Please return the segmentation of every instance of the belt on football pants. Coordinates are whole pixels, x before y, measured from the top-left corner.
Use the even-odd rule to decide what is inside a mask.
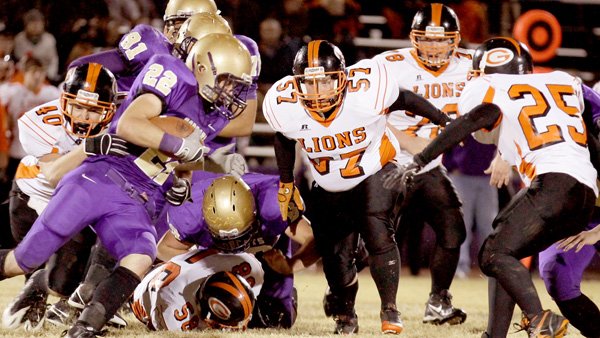
[[[151,202],[145,192],[140,192],[124,177],[116,169],[111,168],[107,171],[106,175],[111,181],[119,186],[129,197],[142,203],[145,207],[151,218],[154,218],[156,209],[152,200]]]

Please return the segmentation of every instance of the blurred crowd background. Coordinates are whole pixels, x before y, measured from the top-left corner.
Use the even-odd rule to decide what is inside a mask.
[[[31,92],[42,104],[47,96],[57,95],[56,86],[62,81],[69,62],[81,56],[116,47],[121,36],[138,24],[150,24],[162,30],[162,18],[167,0],[51,0],[3,0],[0,9],[0,82],[13,81],[23,83],[23,93]],[[348,65],[386,50],[411,46],[408,38],[412,19],[416,11],[431,1],[369,0],[215,0],[222,16],[229,21],[234,33],[250,36],[258,43],[262,61],[262,68],[259,80],[259,99],[275,81],[290,73],[295,53],[306,42],[312,39],[326,39],[338,45],[344,53]],[[577,1],[455,0],[440,1],[454,9],[460,20],[463,46],[472,48],[491,36],[510,36],[522,14],[533,9],[542,9],[552,14],[559,23],[560,37],[546,33],[553,30],[540,23],[541,33],[536,31],[536,24],[524,33],[534,43],[539,42],[540,48],[552,48],[549,56],[535,64],[544,69],[560,68],[578,76],[589,86],[600,80],[600,26],[597,19],[600,15],[600,0]],[[264,121],[259,100],[259,111],[253,137],[240,140],[239,149],[247,158],[252,169],[264,172],[276,172],[272,142],[272,133]],[[10,126],[10,118],[1,118],[0,143],[0,168],[4,182],[1,186],[2,197],[7,195],[10,188],[11,163],[17,163],[20,158],[16,133]],[[419,266],[427,264],[427,251],[434,236],[426,229],[421,235],[421,247],[411,248],[410,270],[418,274]],[[501,205],[519,185],[499,191]],[[300,165],[298,171],[300,177],[305,179],[305,189],[310,179]],[[0,102],[6,104],[6,95],[0,86]],[[14,111],[22,113],[31,107],[12,107]],[[557,39],[561,40],[557,48],[549,46]],[[471,248],[473,254],[478,246],[474,243]],[[594,265],[597,270],[600,266],[597,261]]]

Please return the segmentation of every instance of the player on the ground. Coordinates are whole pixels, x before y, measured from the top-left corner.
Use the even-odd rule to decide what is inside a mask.
[[[503,306],[501,299],[514,299],[523,312],[521,327],[532,337],[563,337],[567,330],[569,320],[548,310],[544,310],[534,287],[528,270],[518,260],[537,253],[563,238],[575,234],[585,228],[590,218],[598,192],[596,184],[597,173],[590,161],[586,130],[582,115],[584,104],[582,85],[578,79],[559,71],[541,74],[531,74],[533,68],[531,56],[522,44],[510,38],[493,38],[483,43],[476,51],[473,61],[473,70],[482,75],[469,82],[463,92],[458,106],[461,116],[420,153],[415,155],[412,163],[398,170],[386,180],[386,186],[409,185],[413,174],[443,152],[458,143],[472,132],[483,129],[475,134],[476,138],[487,132],[496,133],[498,148],[505,160],[516,166],[527,187],[514,197],[510,204],[501,211],[494,221],[494,231],[485,241],[480,253],[480,269],[491,278],[490,283],[496,283],[494,306]],[[496,337],[502,328],[491,333]]]
[[[203,180],[193,180],[191,200],[179,207],[170,207],[167,212],[167,218],[171,231],[166,233],[158,246],[159,258],[166,259],[187,250],[194,244],[208,248],[214,248],[226,253],[246,251],[257,253],[269,266],[262,266],[265,270],[265,281],[261,293],[257,295],[257,303],[250,327],[276,327],[289,328],[294,324],[296,317],[296,297],[293,285],[293,272],[310,265],[318,259],[310,226],[299,210],[295,209],[291,212],[289,221],[283,219],[277,203],[278,189],[278,176],[249,173],[239,178],[228,175],[201,173]],[[297,242],[299,246],[292,256],[291,241]]]
[[[403,330],[403,325],[396,307],[396,296],[399,278],[399,252],[394,240],[393,211],[397,193],[381,189],[381,176],[394,167],[390,162],[399,152],[398,140],[386,126],[388,112],[407,109],[443,125],[450,119],[420,96],[402,88],[396,76],[392,76],[384,63],[373,59],[364,60],[346,69],[343,53],[334,45],[324,40],[316,40],[303,47],[296,55],[293,68],[294,76],[288,76],[275,83],[268,92],[263,103],[263,111],[267,120],[276,133],[275,147],[280,175],[280,207],[284,218],[291,201],[302,209],[302,201],[294,182],[293,172],[296,141],[303,148],[303,152],[312,165],[311,171],[315,179],[307,210],[312,223],[317,248],[322,257],[325,274],[335,307],[329,309],[336,323],[335,333],[349,334],[358,332],[358,320],[353,306],[358,288],[354,258],[359,234],[364,239],[369,256],[369,267],[381,299],[381,332],[398,334]]]
[[[260,293],[263,282],[263,272],[260,262],[251,254],[245,253],[231,254],[221,253],[213,249],[198,249],[174,257],[148,273],[134,291],[131,307],[137,319],[153,330],[188,331],[207,328],[245,330],[251,318],[256,295]],[[230,313],[229,317],[223,316],[226,312]]]
[[[402,245],[402,234],[421,231],[424,222],[428,223],[435,232],[437,240],[430,260],[431,278],[431,288],[423,319],[423,323],[440,324],[448,323],[452,325],[464,323],[467,315],[461,309],[453,307],[449,290],[459,262],[460,248],[466,235],[460,199],[442,164],[441,155],[414,177],[414,183],[408,193],[410,198],[403,200],[402,216],[399,223],[396,238],[398,245]],[[440,3],[433,3],[416,12],[411,27],[410,39],[413,47],[385,52],[377,56],[385,61],[391,73],[401,78],[402,85],[425,98],[451,118],[457,118],[457,104],[471,67],[473,51],[458,48],[460,40],[460,27],[458,18],[452,9]],[[432,140],[440,133],[440,128],[427,119],[406,110],[390,112],[388,122],[391,126],[408,135]],[[407,152],[400,152],[398,164],[409,163],[413,155]]]

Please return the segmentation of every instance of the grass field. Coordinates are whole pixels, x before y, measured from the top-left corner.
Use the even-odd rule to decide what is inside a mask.
[[[405,325],[405,329],[401,336],[423,338],[438,337],[451,338],[474,337],[479,338],[486,325],[487,317],[487,284],[484,278],[475,276],[469,279],[455,281],[451,290],[454,296],[453,303],[468,312],[468,320],[461,326],[439,326],[423,325],[421,321],[430,285],[429,276],[411,277],[403,270],[398,295],[398,303]],[[295,326],[290,330],[250,330],[244,333],[200,332],[182,334],[150,332],[130,314],[126,317],[129,323],[128,328],[122,330],[110,329],[108,336],[128,338],[151,337],[287,337],[291,336],[306,337],[332,336],[333,320],[324,316],[322,308],[322,298],[326,284],[322,274],[308,271],[296,275],[296,285],[299,295],[299,314]],[[359,317],[360,337],[379,336],[379,299],[373,282],[367,271],[360,275],[356,309]],[[43,331],[33,333],[20,330],[12,331],[0,329],[0,337],[59,337],[63,329],[51,327],[47,324]],[[3,310],[6,305],[18,291],[23,282],[23,278],[15,278],[0,283],[0,305]],[[600,279],[584,280],[582,287],[584,291],[596,304],[600,304]],[[535,278],[537,288],[542,297],[544,307],[558,310],[546,293],[540,280]],[[582,337],[572,326],[568,337]],[[524,332],[509,335],[509,337],[526,337]],[[514,322],[519,321],[520,315],[515,311]]]

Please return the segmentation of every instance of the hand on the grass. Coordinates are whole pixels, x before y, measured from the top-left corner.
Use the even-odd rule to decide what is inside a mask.
[[[566,251],[576,248],[575,252],[579,252],[585,245],[593,245],[600,241],[600,226],[596,226],[594,229],[587,231],[583,231],[578,234],[559,241],[557,243],[557,248]]]
[[[293,272],[293,270],[289,263],[288,258],[278,249],[272,249],[265,252],[264,253],[263,257],[271,269],[278,273],[285,275],[291,275]]]

